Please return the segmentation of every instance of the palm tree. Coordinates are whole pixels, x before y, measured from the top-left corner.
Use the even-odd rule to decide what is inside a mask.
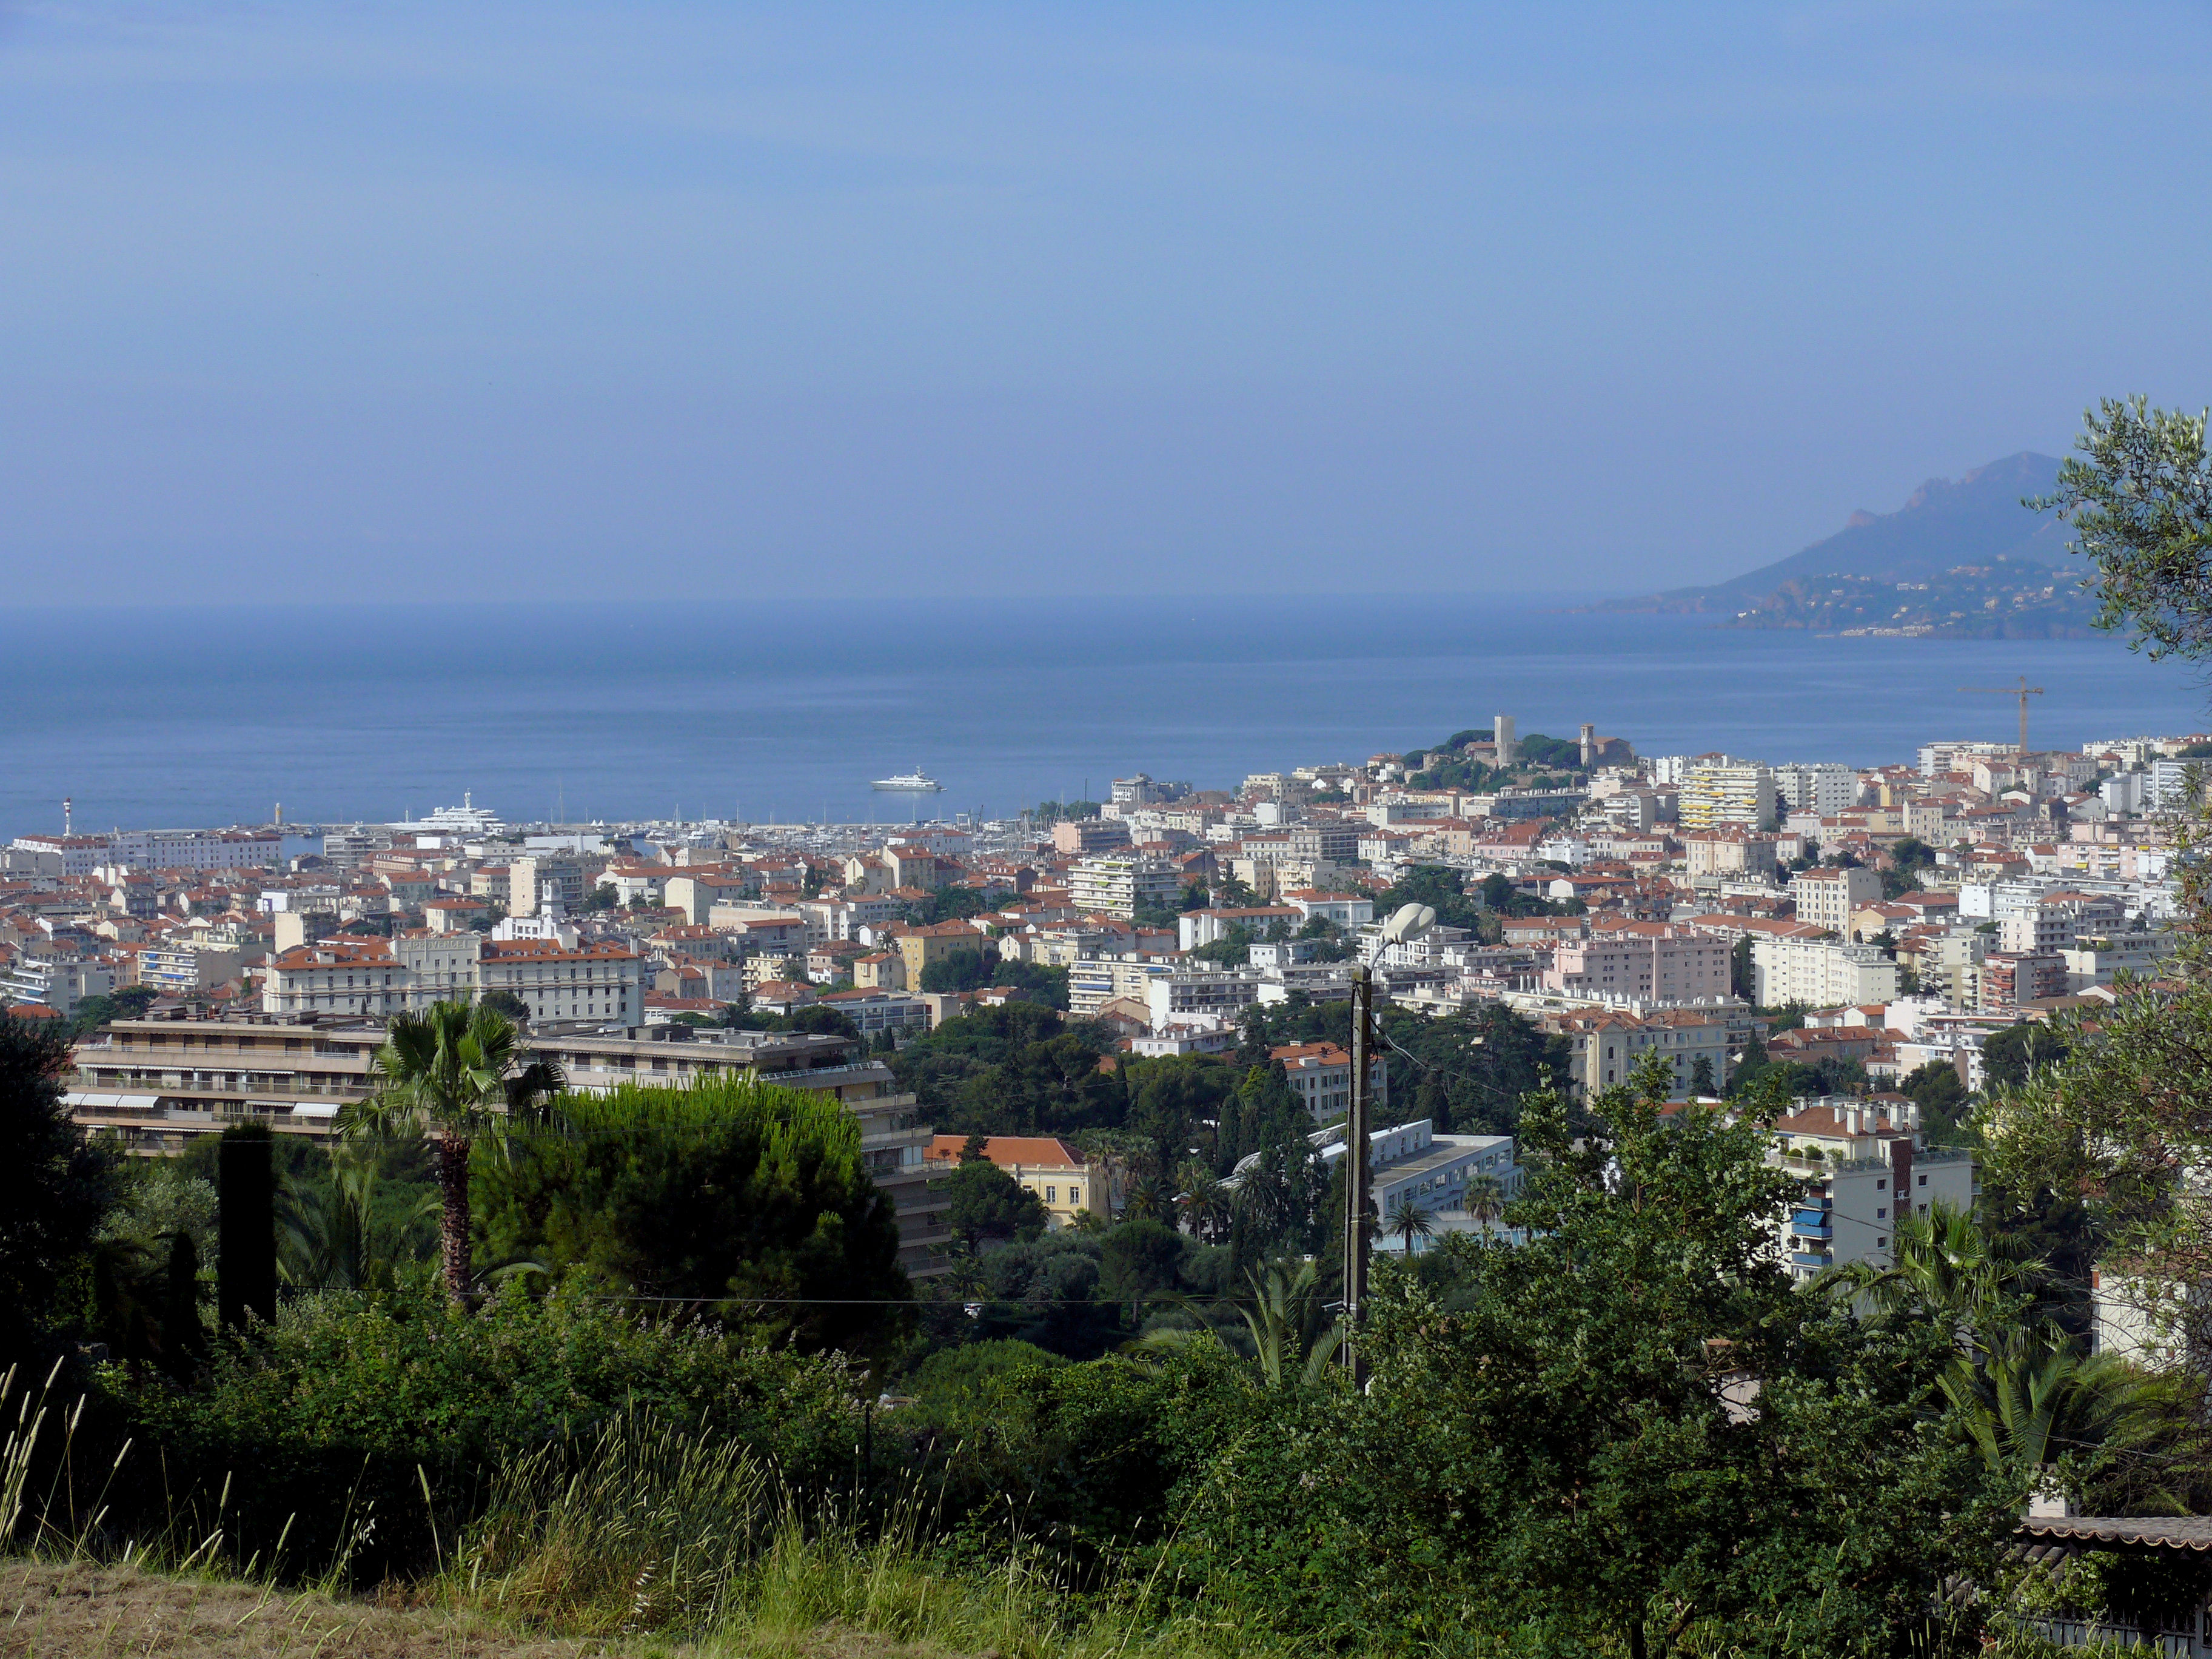
[[[1836,1279],[1889,1312],[1916,1309],[1950,1322],[1963,1345],[1973,1342],[1977,1329],[1993,1330],[2010,1322],[2041,1262],[2028,1259],[2006,1241],[1994,1241],[1968,1212],[1938,1200],[1924,1212],[1897,1218],[1893,1266],[1882,1269],[1864,1262],[1840,1270]]]
[[[1208,1171],[1195,1164],[1187,1167],[1179,1185],[1178,1200],[1191,1232],[1210,1243],[1217,1242],[1218,1231],[1230,1217],[1233,1202],[1229,1190]]]
[[[1473,1176],[1468,1183],[1462,1199],[1462,1207],[1479,1224],[1486,1228],[1501,1216],[1504,1206],[1504,1186],[1496,1176],[1485,1174]]]
[[[1434,1235],[1435,1228],[1428,1211],[1410,1194],[1401,1194],[1392,1201],[1385,1218],[1384,1231],[1400,1236],[1404,1242],[1404,1254],[1410,1258],[1415,1237],[1426,1238]]]
[[[470,1156],[476,1139],[502,1134],[509,1119],[541,1106],[565,1085],[559,1066],[541,1058],[522,1063],[518,1029],[507,1017],[481,1005],[440,1001],[423,1010],[397,1013],[387,1024],[386,1041],[371,1061],[376,1091],[342,1113],[340,1128],[347,1138],[418,1133],[435,1137],[441,1205],[441,1263],[451,1294],[465,1296],[471,1278]]]
[[[1291,1364],[1298,1364],[1301,1385],[1317,1384],[1343,1341],[1341,1322],[1326,1322],[1316,1266],[1310,1259],[1299,1262],[1294,1272],[1286,1261],[1279,1259],[1247,1275],[1255,1292],[1253,1306],[1239,1307],[1268,1388],[1280,1389]]]
[[[2040,1322],[2009,1328],[1988,1351],[1985,1365],[1978,1370],[1955,1361],[1940,1379],[1944,1395],[1959,1408],[1964,1425],[1992,1474],[2037,1483],[2062,1451],[2099,1446],[2114,1433],[2133,1403],[2140,1385],[2127,1365],[2111,1355],[2087,1356],[2078,1342]]]
[[[383,1164],[381,1149],[357,1135],[332,1152],[328,1185],[306,1188],[287,1177],[280,1184],[277,1204],[279,1271],[287,1284],[313,1290],[389,1288],[395,1280],[395,1268],[417,1223],[441,1213],[441,1200],[429,1194],[399,1219],[398,1230],[377,1226],[375,1214]]]
[[[1267,1388],[1280,1390],[1294,1371],[1300,1387],[1319,1384],[1345,1340],[1342,1322],[1330,1320],[1322,1296],[1318,1269],[1314,1261],[1278,1258],[1245,1275],[1253,1292],[1249,1305],[1239,1304],[1238,1310]],[[1192,1316],[1198,1329],[1158,1329],[1142,1339],[1143,1346],[1167,1349],[1200,1340],[1223,1340],[1204,1310],[1187,1296],[1171,1295],[1165,1298]]]
[[[1166,1211],[1171,1200],[1164,1183],[1155,1177],[1147,1176],[1138,1180],[1127,1189],[1121,1214],[1124,1219],[1146,1218],[1158,1220]]]

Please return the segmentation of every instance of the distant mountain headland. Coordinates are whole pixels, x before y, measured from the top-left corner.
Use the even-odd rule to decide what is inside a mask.
[[[1849,635],[1955,637],[2092,637],[2092,600],[2080,587],[2081,567],[2067,556],[2068,526],[2054,515],[2033,514],[2021,501],[2051,490],[2059,463],[2051,457],[2024,452],[1971,471],[1957,480],[1931,479],[1892,514],[1853,513],[1842,531],[1802,550],[1721,583],[1607,603],[1605,611],[1711,613],[1720,626],[1803,629]]]

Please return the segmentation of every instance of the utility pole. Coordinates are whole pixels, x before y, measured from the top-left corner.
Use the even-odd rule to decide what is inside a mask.
[[[1364,1349],[1357,1336],[1364,1315],[1369,1261],[1369,1238],[1366,1224],[1371,1182],[1368,1158],[1370,1127],[1368,1046],[1373,985],[1371,968],[1361,963],[1352,968],[1350,1103],[1346,1127],[1346,1206],[1343,1271],[1343,1316],[1346,1323],[1345,1362],[1356,1386],[1364,1386],[1366,1374]]]
[[[2028,697],[2045,694],[2045,687],[2029,687],[2023,674],[2015,688],[1959,688],[1962,693],[1998,695],[2017,697],[2019,705],[2019,733],[2017,754],[2024,758],[2028,752]]]

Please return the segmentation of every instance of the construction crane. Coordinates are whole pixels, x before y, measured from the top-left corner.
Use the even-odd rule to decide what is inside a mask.
[[[2029,686],[2022,675],[2016,688],[1958,688],[1962,693],[1998,695],[2018,697],[2019,702],[2019,738],[2017,753],[2023,757],[2028,754],[2028,698],[2033,696],[2045,695],[2045,688]]]

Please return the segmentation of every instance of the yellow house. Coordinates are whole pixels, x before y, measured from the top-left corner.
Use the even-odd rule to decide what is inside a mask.
[[[1088,1212],[1104,1221],[1111,1219],[1109,1182],[1105,1169],[1089,1165],[1079,1152],[1062,1140],[1049,1137],[988,1137],[982,1145],[985,1157],[1040,1199],[1049,1217],[1049,1225],[1055,1230],[1070,1225],[1079,1215]],[[967,1139],[960,1135],[935,1134],[926,1156],[940,1173],[957,1164]]]
[[[955,921],[934,925],[903,927],[891,929],[886,945],[902,957],[905,968],[907,988],[920,988],[923,969],[962,950],[981,954],[990,941],[984,930],[964,921]]]

